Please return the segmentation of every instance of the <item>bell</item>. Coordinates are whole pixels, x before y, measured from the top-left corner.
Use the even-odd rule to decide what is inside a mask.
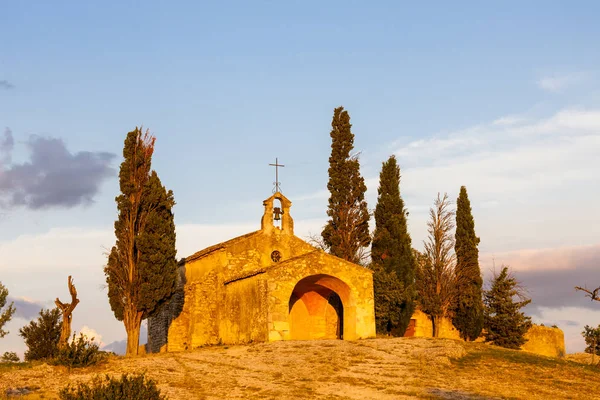
[[[274,220],[276,221],[280,221],[281,219],[281,214],[283,213],[279,207],[275,207],[273,211],[274,215]]]

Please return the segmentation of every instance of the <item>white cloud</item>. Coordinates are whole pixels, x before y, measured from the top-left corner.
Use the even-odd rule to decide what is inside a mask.
[[[401,162],[401,166],[442,166],[486,159],[491,156],[506,153],[512,154],[516,151],[526,149],[532,154],[516,154],[511,160],[522,160],[527,156],[543,154],[548,147],[560,151],[564,144],[577,144],[582,140],[593,141],[593,146],[599,146],[597,140],[600,135],[600,110],[565,109],[558,112],[550,117],[537,120],[511,117],[502,117],[488,124],[483,124],[457,131],[416,140],[400,146],[395,152]]]
[[[77,335],[77,337],[81,334],[99,345],[100,349],[101,348],[106,345],[105,344],[102,340],[102,335],[92,328],[91,328],[86,325],[85,325],[80,328],[80,329]]]
[[[496,119],[492,123],[492,125],[500,125],[504,126],[509,125],[513,125],[521,123],[525,121],[526,120],[522,117],[516,116],[507,116]]]
[[[544,118],[523,117],[515,118],[510,116],[461,130],[419,139],[401,145],[395,151],[402,171],[401,191],[410,214],[409,225],[414,245],[418,248],[426,235],[427,209],[438,192],[447,192],[453,200],[462,184],[467,186],[475,217],[477,230],[482,237],[483,250],[503,251],[532,247],[550,247],[593,243],[594,238],[600,237],[600,213],[596,212],[595,198],[600,197],[600,176],[597,172],[597,160],[600,153],[600,110],[567,108]],[[369,189],[369,204],[375,204],[376,196],[377,178],[366,179]]]
[[[547,75],[542,77],[536,81],[537,86],[542,89],[546,91],[557,93],[562,91],[570,87],[584,82],[587,78],[587,74],[583,73],[554,73],[556,74]]]
[[[51,269],[55,272],[79,270],[82,264],[82,259],[94,264],[102,265],[106,258],[104,254],[114,242],[114,235],[112,231],[97,230],[80,228],[56,228],[40,235],[22,235],[13,240],[0,243],[0,271],[26,268],[30,272]]]

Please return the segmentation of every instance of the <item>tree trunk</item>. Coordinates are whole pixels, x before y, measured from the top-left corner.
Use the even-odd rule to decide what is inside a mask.
[[[433,316],[431,317],[433,329],[433,337],[437,338],[439,337],[440,323],[440,317],[436,316]]]
[[[61,335],[58,344],[58,348],[60,349],[64,348],[67,344],[71,334],[72,313],[79,302],[79,299],[77,299],[77,292],[72,280],[72,278],[69,274],[68,279],[68,287],[71,295],[72,301],[71,303],[63,303],[56,297],[55,303],[62,313],[62,322]]]
[[[72,316],[68,315],[69,316],[63,315],[61,334],[59,341],[58,347],[61,348],[65,347],[69,340],[71,333],[71,317]]]
[[[127,341],[126,356],[138,356],[140,330],[142,313],[134,310],[127,310],[124,315],[124,323],[127,334]]]

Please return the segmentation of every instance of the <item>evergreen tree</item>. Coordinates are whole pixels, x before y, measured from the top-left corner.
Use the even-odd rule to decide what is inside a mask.
[[[3,307],[6,305],[8,293],[8,289],[0,283],[0,339],[10,332],[3,330],[4,325],[9,322],[11,318],[15,311],[13,304],[15,303],[11,303],[7,308],[2,311]]]
[[[458,286],[456,305],[454,312],[453,324],[459,331],[464,340],[474,340],[478,338],[483,328],[483,316],[482,281],[478,258],[478,245],[480,240],[475,233],[475,226],[470,203],[467,192],[466,187],[462,186],[457,200],[455,246],[456,260],[456,270]]]
[[[409,323],[415,308],[416,291],[414,285],[416,263],[411,245],[411,239],[407,229],[406,211],[399,191],[400,177],[400,169],[397,163],[395,156],[391,156],[382,166],[378,191],[378,200],[375,210],[375,221],[376,225],[371,250],[372,263],[382,268],[374,268],[374,276],[375,302],[377,328],[379,333],[390,333],[395,336],[403,336]]]
[[[353,148],[354,135],[352,134],[349,114],[341,106],[334,110],[332,122],[332,129],[330,135],[332,139],[332,149],[329,161],[329,178],[328,187],[330,195],[327,214],[330,218],[322,232],[323,242],[332,254],[351,262],[357,263],[361,262],[361,250],[371,243],[368,224],[370,216],[364,199],[366,188],[363,177],[360,175],[358,158],[349,154]]]
[[[127,334],[127,355],[137,355],[141,321],[154,314],[174,293],[176,284],[175,229],[172,208],[175,204],[172,191],[165,189],[155,171],[150,171],[155,138],[137,128],[126,136],[123,153],[124,160],[121,165],[119,177],[121,193],[116,199],[119,214],[115,224],[116,245],[111,250],[105,270],[110,305],[117,319],[123,321]]]
[[[29,349],[24,352],[24,361],[39,360],[45,360],[54,358],[58,352],[58,345],[61,334],[62,327],[61,318],[61,311],[57,308],[50,310],[42,309],[39,314],[41,316],[36,320],[30,321],[29,324],[23,327],[19,331],[19,335],[24,338],[25,343]]]
[[[490,290],[484,292],[484,326],[486,330],[485,341],[498,346],[514,349],[519,349],[528,340],[523,337],[531,326],[531,318],[518,311],[532,301],[525,298],[516,278],[509,273],[508,267],[503,266],[500,274],[494,277]],[[515,301],[516,296],[520,301]]]

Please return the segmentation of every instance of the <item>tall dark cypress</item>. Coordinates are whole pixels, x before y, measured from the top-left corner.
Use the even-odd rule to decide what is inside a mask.
[[[416,264],[411,245],[411,238],[407,229],[407,219],[403,201],[400,195],[400,170],[395,156],[391,156],[382,166],[378,191],[378,200],[375,210],[375,222],[376,226],[372,241],[371,255],[374,268],[374,278],[377,328],[380,333],[390,333],[395,336],[403,336],[409,323],[415,308],[416,291],[414,285]]]
[[[353,147],[354,136],[351,131],[350,116],[341,106],[334,110],[332,122],[332,129],[330,135],[332,139],[328,187],[330,195],[327,214],[330,218],[322,232],[323,240],[331,254],[355,263],[361,262],[361,249],[369,245],[371,240],[368,225],[370,217],[364,197],[367,189],[363,178],[360,174],[360,165],[357,157],[350,154]]]
[[[175,204],[172,191],[167,191],[155,171],[151,170],[151,160],[154,148],[154,138],[147,132],[143,134],[141,129],[137,128],[127,134],[123,151],[124,160],[121,165],[119,177],[121,193],[116,199],[118,211],[118,218],[115,223],[115,233],[117,240],[109,255],[107,264],[104,270],[108,287],[109,302],[116,318],[124,322],[127,335],[127,355],[136,355],[138,350],[140,327],[141,321],[154,314],[174,293],[176,282],[176,270],[175,229],[172,208]]]
[[[465,340],[474,340],[478,338],[482,331],[484,320],[483,312],[482,281],[478,258],[478,246],[480,239],[476,236],[474,221],[466,187],[462,185],[457,202],[455,244],[457,281],[459,286],[458,295],[454,314],[453,323]]]

